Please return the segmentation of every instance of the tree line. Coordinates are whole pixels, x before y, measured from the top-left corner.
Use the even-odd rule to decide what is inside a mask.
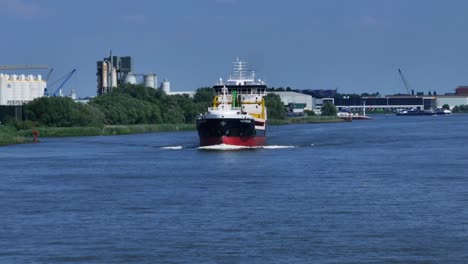
[[[32,125],[37,125],[59,127],[116,125],[149,124],[171,124],[194,123],[199,115],[205,113],[208,107],[212,106],[212,101],[215,95],[214,89],[207,87],[198,88],[193,98],[186,95],[168,95],[164,91],[146,87],[142,85],[125,84],[115,89],[110,93],[93,98],[87,104],[75,102],[71,99],[66,97],[47,97],[37,98],[25,106],[25,123]],[[278,95],[274,94],[269,94],[265,97],[268,119],[282,119],[286,118],[285,108]]]
[[[468,113],[468,105],[460,105],[458,106],[454,106],[452,110],[452,112],[457,113]],[[447,109],[446,107],[445,109]]]

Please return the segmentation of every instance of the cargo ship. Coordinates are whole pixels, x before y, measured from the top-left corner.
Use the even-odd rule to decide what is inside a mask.
[[[265,97],[267,93],[267,86],[262,80],[255,80],[255,74],[253,71],[247,72],[247,63],[237,59],[234,63],[234,74],[228,78],[225,84],[222,79],[213,87],[215,94],[212,107],[209,107],[207,112],[197,118],[196,125],[201,146],[222,145],[220,144],[250,147],[261,146],[266,144],[266,133],[267,111],[265,105]]]

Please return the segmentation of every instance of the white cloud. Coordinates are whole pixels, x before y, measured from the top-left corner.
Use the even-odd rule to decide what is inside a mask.
[[[31,19],[36,18],[42,16],[46,14],[46,10],[35,3],[29,1],[23,0],[0,0],[0,13],[4,15],[12,15],[24,19]]]

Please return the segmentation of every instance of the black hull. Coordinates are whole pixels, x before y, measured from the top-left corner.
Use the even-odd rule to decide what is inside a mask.
[[[265,136],[265,130],[259,129],[255,129],[255,119],[234,119],[216,118],[204,119],[202,118],[197,120],[196,125],[199,137],[202,138],[229,137],[246,137]]]

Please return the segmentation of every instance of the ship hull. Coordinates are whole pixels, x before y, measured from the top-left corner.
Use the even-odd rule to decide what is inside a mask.
[[[197,120],[197,129],[200,141],[200,146],[207,146],[223,144],[249,147],[265,145],[266,142],[265,129],[259,129],[256,126],[257,121],[253,119],[235,118],[226,119],[222,118],[209,118],[207,119],[204,118]]]
[[[225,144],[228,145],[240,146],[251,147],[262,146],[266,144],[266,137],[264,136],[260,136],[238,137],[233,137],[223,136],[221,137],[200,137],[200,146],[208,146]]]

